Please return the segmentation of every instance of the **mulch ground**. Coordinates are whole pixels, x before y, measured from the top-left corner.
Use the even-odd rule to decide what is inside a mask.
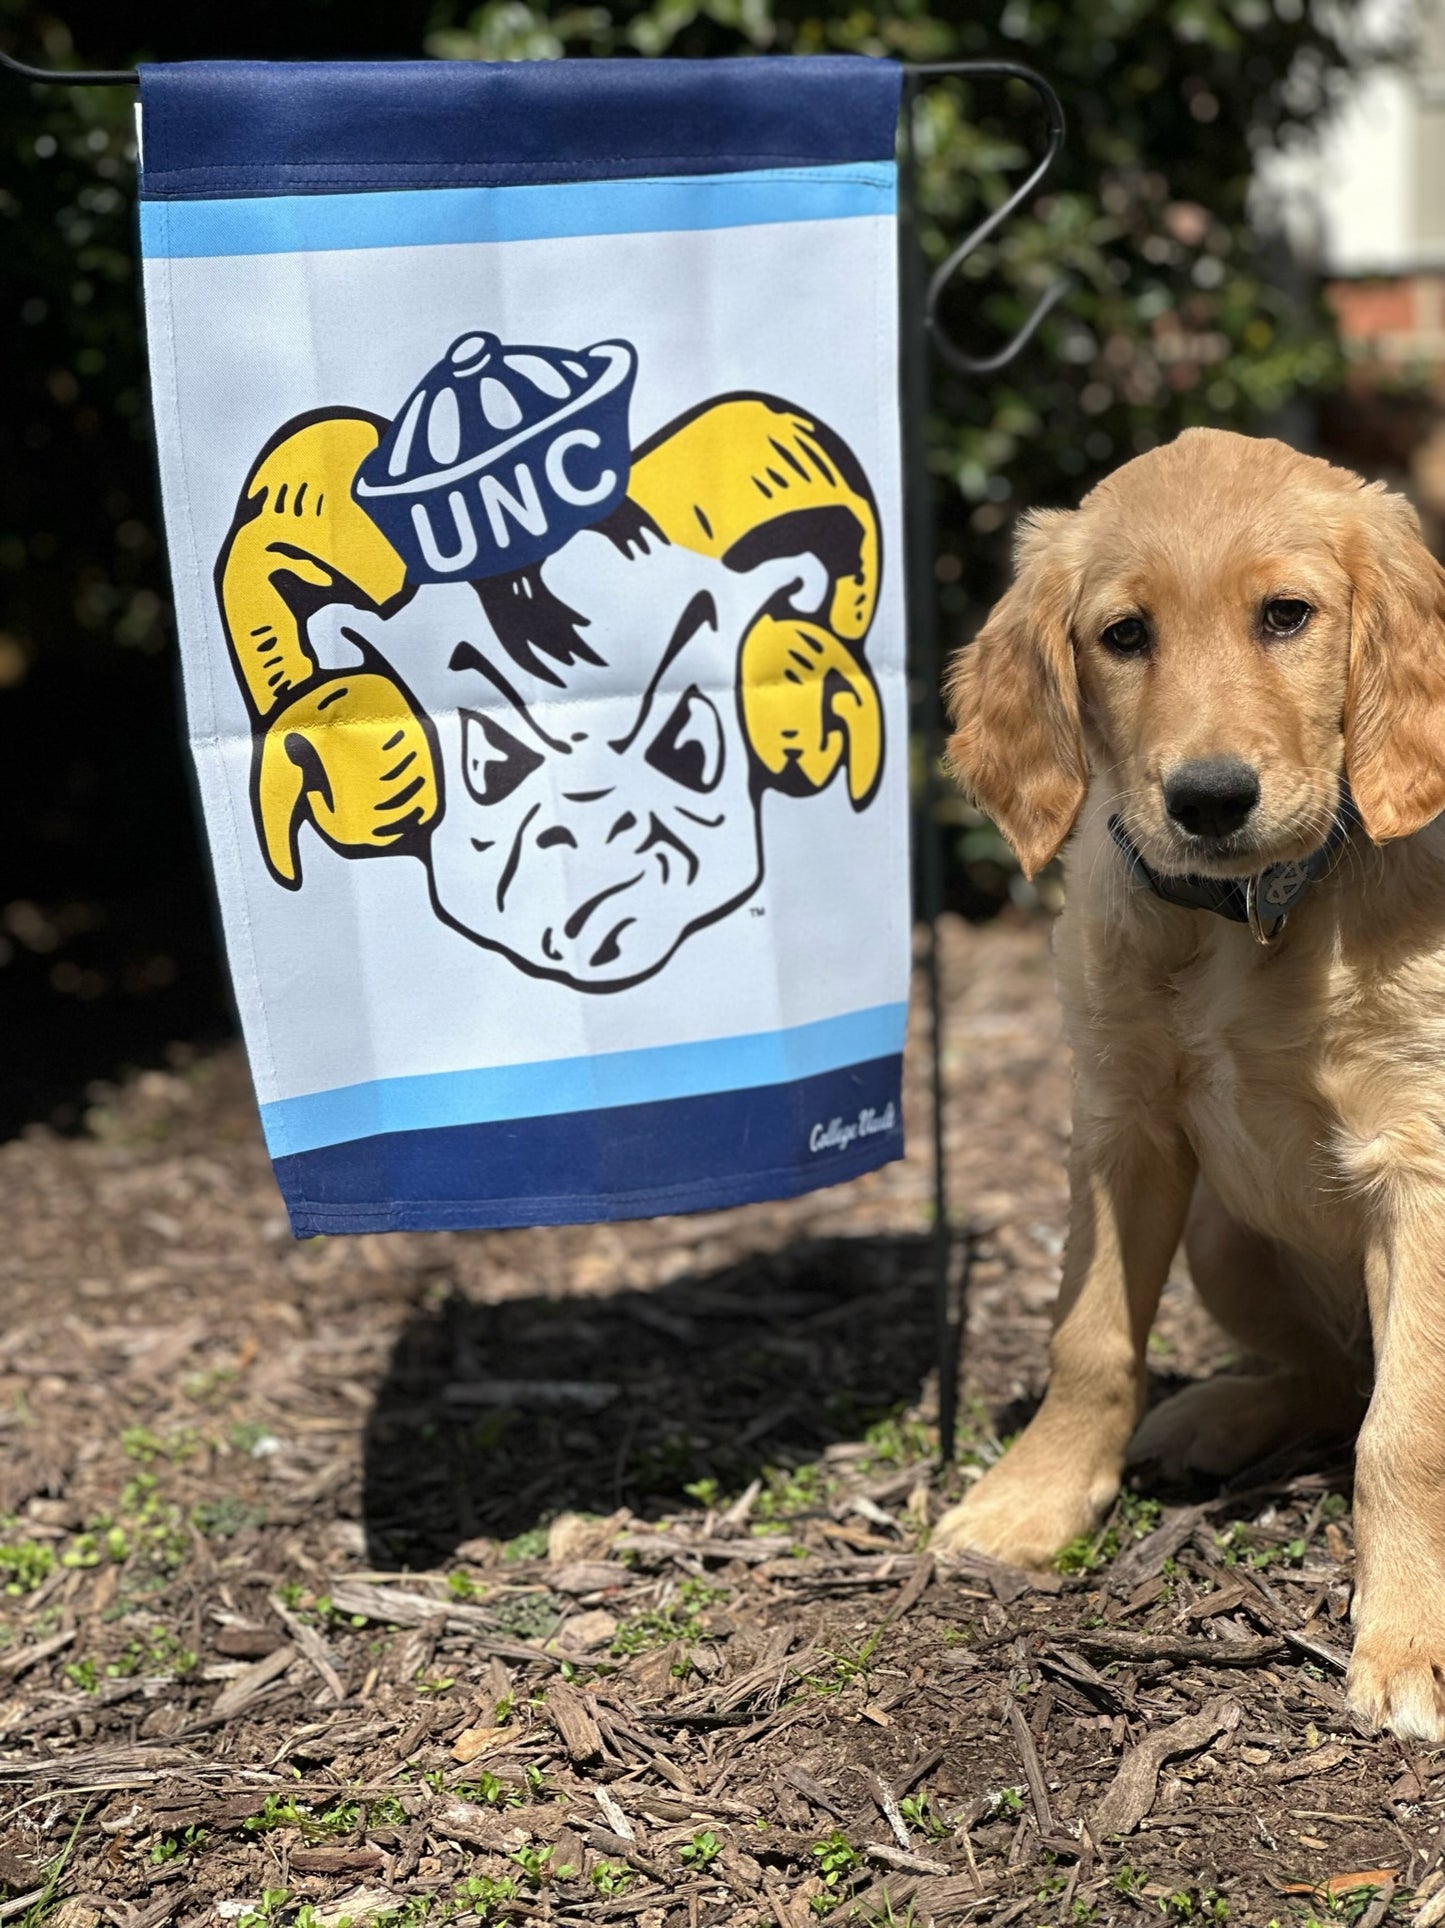
[[[927,1552],[928,1526],[1024,1420],[1039,1390],[1062,1229],[1068,1085],[1041,926],[947,927],[947,1124],[957,1216],[973,1228],[961,1462],[937,1473],[924,1032],[910,1051],[910,1159],[862,1181],[785,1205],[617,1227],[291,1243],[263,1154],[243,1065],[233,1049],[93,1093],[84,1136],[34,1131],[0,1149],[0,1588],[0,1921],[63,1928],[457,1923],[753,1924],[1270,1922],[1445,1920],[1445,1760],[1356,1729],[1342,1706],[1352,1556],[1349,1462],[1256,1466],[1228,1489],[1128,1494],[1103,1532],[1042,1579],[983,1562],[941,1574]],[[1179,1280],[1171,1285],[1156,1342],[1158,1392],[1225,1356]]]

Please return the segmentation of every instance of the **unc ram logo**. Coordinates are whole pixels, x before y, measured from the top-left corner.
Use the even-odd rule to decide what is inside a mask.
[[[253,723],[252,807],[261,850],[278,885],[301,889],[307,828],[345,857],[420,860],[438,917],[528,973],[589,991],[616,991],[658,972],[689,934],[742,906],[764,876],[761,799],[771,789],[802,800],[839,781],[857,811],[870,805],[884,765],[882,706],[863,648],[877,602],[882,558],[874,494],[849,448],[825,425],[769,395],[729,395],[705,403],[630,450],[627,419],[637,360],[631,344],[611,340],[578,352],[510,346],[482,332],[460,338],[389,421],[356,409],[330,408],[287,422],[252,465],[215,573],[226,636]]]

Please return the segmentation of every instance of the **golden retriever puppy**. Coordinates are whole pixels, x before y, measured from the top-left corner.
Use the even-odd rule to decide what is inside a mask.
[[[1024,519],[1014,584],[949,670],[950,766],[1034,874],[1068,841],[1067,900],[1055,947],[1074,1067],[1070,1224],[1044,1403],[1024,1434],[937,1528],[934,1544],[1036,1566],[1095,1524],[1116,1495],[1126,1457],[1222,1475],[1297,1438],[1360,1427],[1357,1446],[1355,1639],[1347,1689],[1357,1711],[1416,1739],[1445,1741],[1445,817],[1445,586],[1408,504],[1377,485],[1273,441],[1194,429],[1119,469],[1071,512],[1039,512]],[[1147,1336],[1180,1238],[1200,1297],[1261,1371],[1198,1383],[1144,1418]]]

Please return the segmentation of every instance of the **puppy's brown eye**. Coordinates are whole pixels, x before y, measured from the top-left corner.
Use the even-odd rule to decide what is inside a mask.
[[[1138,656],[1147,652],[1150,640],[1148,627],[1142,618],[1128,617],[1112,623],[1102,631],[1101,640],[1104,646],[1113,653],[1120,656]]]
[[[1275,598],[1265,604],[1263,612],[1263,624],[1266,634],[1275,637],[1284,637],[1296,634],[1304,627],[1312,612],[1310,605],[1303,600],[1291,598]]]

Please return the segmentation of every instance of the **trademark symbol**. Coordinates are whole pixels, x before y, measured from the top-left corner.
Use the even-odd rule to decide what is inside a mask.
[[[754,906],[750,908],[750,915],[754,918],[762,918],[766,916],[766,907]]]

